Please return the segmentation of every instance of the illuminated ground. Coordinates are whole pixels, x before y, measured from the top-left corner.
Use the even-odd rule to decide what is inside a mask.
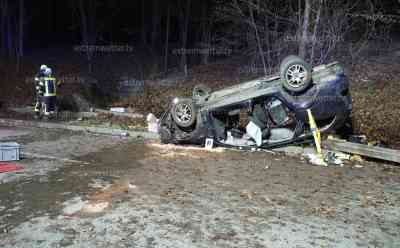
[[[20,162],[26,169],[18,175],[0,175],[0,227],[3,232],[0,236],[0,247],[213,247],[400,247],[400,210],[400,167],[364,162],[362,169],[348,165],[341,167],[325,167],[313,166],[296,157],[291,158],[263,152],[221,151],[208,152],[201,149],[184,149],[131,139],[112,138],[108,136],[96,136],[80,133],[34,129],[0,129],[3,133],[2,140],[16,140],[24,145],[28,152],[78,160],[83,163],[66,163],[49,159],[25,159]]]

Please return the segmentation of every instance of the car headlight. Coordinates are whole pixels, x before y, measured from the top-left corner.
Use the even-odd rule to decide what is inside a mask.
[[[179,101],[179,99],[178,98],[174,98],[173,103],[174,104],[176,105]]]

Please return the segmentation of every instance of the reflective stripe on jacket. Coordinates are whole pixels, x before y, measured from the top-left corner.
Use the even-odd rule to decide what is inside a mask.
[[[56,96],[57,92],[57,90],[56,79],[52,77],[44,77],[42,82],[44,87],[44,92],[43,96]]]

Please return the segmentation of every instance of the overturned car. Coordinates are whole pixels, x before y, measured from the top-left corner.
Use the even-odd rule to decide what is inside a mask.
[[[159,129],[162,143],[187,143],[204,145],[207,139],[212,139],[214,145],[240,147],[252,147],[271,148],[304,141],[312,137],[312,131],[308,123],[307,109],[310,109],[321,132],[335,131],[340,128],[348,121],[352,107],[348,81],[343,69],[338,62],[318,66],[313,68],[300,57],[292,55],[285,58],[280,65],[280,75],[264,77],[227,88],[213,92],[207,87],[203,85],[194,86],[192,98],[175,98],[161,118]]]

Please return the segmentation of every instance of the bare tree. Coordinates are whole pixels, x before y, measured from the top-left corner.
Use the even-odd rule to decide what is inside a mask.
[[[323,0],[319,0],[318,8],[314,24],[312,39],[312,44],[311,51],[310,62],[312,63],[314,59],[315,49],[316,44],[317,40],[317,33],[320,23],[321,10],[323,6]]]
[[[241,50],[243,54],[251,57],[249,61],[253,61],[251,65],[254,70],[260,71],[253,67],[257,67],[257,59],[261,64],[263,73],[267,73],[272,70],[269,67],[276,63],[269,63],[283,54],[291,52],[291,50],[285,48],[287,42],[284,42],[285,30],[297,30],[298,25],[297,16],[293,14],[293,4],[283,5],[278,1],[271,1],[267,2],[263,1],[245,0],[235,0],[228,4],[222,3],[216,12],[217,20],[219,26],[223,26],[223,30],[220,30],[218,39],[224,42],[228,46],[238,47],[235,50]]]
[[[6,13],[7,15],[6,8],[6,0],[0,0],[0,49],[1,55],[5,55],[6,48],[5,44],[6,44],[5,40],[6,34]]]
[[[249,6],[250,18],[251,23],[255,33],[256,41],[258,47],[259,53],[260,58],[262,62],[264,73],[265,74],[267,74],[267,70],[265,61],[264,54],[258,29],[257,25],[255,21],[254,14],[254,10],[251,2],[249,2]],[[258,6],[257,5],[258,9],[260,8],[259,4]]]
[[[81,27],[82,44],[86,45],[86,56],[88,64],[88,72],[92,74],[93,68],[92,60],[93,58],[93,52],[91,46],[95,44],[96,40],[96,21],[95,23],[96,17],[96,9],[95,0],[78,0],[78,5]]]
[[[301,38],[299,44],[299,56],[305,58],[306,56],[306,50],[308,41],[309,37],[308,39],[309,22],[311,10],[311,0],[305,0],[305,4],[304,11],[302,26],[301,34]]]
[[[17,54],[17,72],[19,72],[21,68],[22,64],[22,60],[24,55],[24,0],[19,0],[19,12],[18,31],[18,46],[16,50]]]
[[[278,61],[290,54],[297,53],[312,63],[325,63],[333,57],[342,56],[348,56],[352,58],[359,55],[370,39],[382,39],[383,24],[378,29],[373,20],[368,20],[358,17],[357,12],[363,14],[360,16],[370,16],[377,12],[378,0],[355,1],[335,0],[303,0],[284,2],[277,0],[264,1],[246,0],[234,0],[229,3],[221,1],[215,12],[217,23],[216,27],[224,27],[218,30],[218,40],[228,45],[232,45],[243,54],[250,56],[251,66],[261,64],[263,72],[270,71],[276,63],[268,63],[272,61]]]
[[[146,0],[142,0],[141,3],[141,34],[142,44],[143,46],[146,45],[147,41],[146,18],[146,6],[145,4]]]
[[[208,64],[209,62],[210,52],[209,52],[211,40],[211,31],[213,19],[209,17],[209,6],[208,1],[203,1],[202,3],[201,24],[201,31],[202,29],[201,38],[201,46],[206,52],[201,53],[201,60],[202,64]]]
[[[180,67],[185,73],[186,76],[187,72],[187,51],[186,53],[188,34],[188,27],[190,19],[191,0],[186,0],[186,5],[184,9],[184,15],[181,14],[181,20],[183,20],[183,22],[181,25],[181,42],[183,50],[183,53],[181,54]]]
[[[160,21],[160,16],[159,11],[160,7],[159,5],[163,2],[161,2],[157,0],[153,0],[153,6],[152,21],[151,40],[151,46],[154,50],[155,47],[159,31]]]
[[[168,63],[169,45],[169,41],[170,23],[170,5],[171,4],[167,3],[167,9],[166,26],[166,32],[165,45],[164,62],[164,73],[167,73],[168,69]]]
[[[11,19],[12,15],[12,9],[8,0],[1,0],[0,4],[1,10],[0,9],[1,19],[1,35],[0,39],[1,45],[1,54],[6,57],[10,57],[13,56],[14,47],[13,44],[13,35]]]

